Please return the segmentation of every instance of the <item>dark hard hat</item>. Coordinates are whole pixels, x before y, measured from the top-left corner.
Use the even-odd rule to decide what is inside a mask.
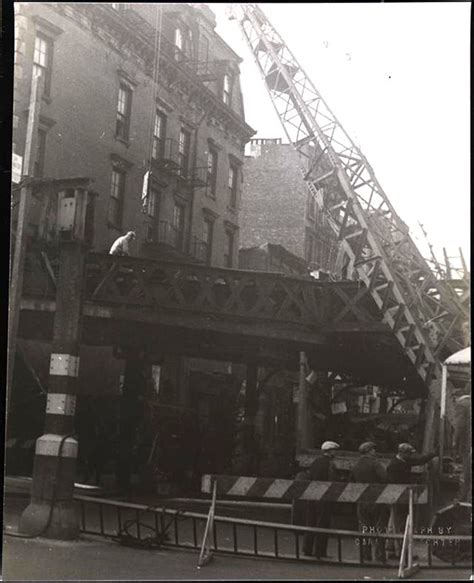
[[[364,454],[369,453],[371,450],[376,449],[376,444],[373,442],[369,441],[361,444],[358,449],[359,453]]]

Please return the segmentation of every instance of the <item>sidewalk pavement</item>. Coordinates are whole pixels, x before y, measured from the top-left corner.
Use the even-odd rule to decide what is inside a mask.
[[[396,580],[396,569],[360,568],[259,559],[250,559],[230,556],[218,555],[205,567],[197,569],[198,552],[183,550],[145,550],[128,548],[115,543],[93,537],[82,537],[78,542],[61,542],[42,539],[17,539],[4,536],[3,577],[4,581],[103,580],[230,580],[234,579],[257,580]],[[422,570],[412,578],[432,581],[455,580],[468,580],[471,574],[467,570]]]
[[[92,536],[83,536],[76,542],[53,541],[41,538],[25,539],[4,536],[3,555],[3,577],[4,581],[103,580],[230,580],[234,579],[257,580],[396,580],[397,568],[354,567],[316,563],[261,559],[252,559],[216,554],[212,562],[201,569],[197,569],[198,552],[179,549],[147,550],[129,548],[106,539]],[[454,569],[430,570],[419,571],[413,578],[432,581],[453,580],[469,580],[471,570]],[[8,498],[4,518],[4,529],[11,532],[16,530],[20,513],[25,504],[24,498]]]

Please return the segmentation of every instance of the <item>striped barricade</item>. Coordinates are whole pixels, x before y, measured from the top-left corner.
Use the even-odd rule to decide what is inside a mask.
[[[219,475],[202,475],[202,493],[212,493],[213,483],[217,482],[217,495],[226,496],[241,496],[251,498],[295,500],[305,500],[354,503],[360,502],[392,505],[409,503],[409,489],[413,490],[413,504],[428,504],[428,487],[424,485],[352,483],[321,481],[288,480],[282,479]]]

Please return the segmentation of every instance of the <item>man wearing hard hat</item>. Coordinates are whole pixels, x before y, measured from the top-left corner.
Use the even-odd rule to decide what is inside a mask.
[[[387,475],[384,466],[380,463],[376,457],[376,444],[369,441],[361,444],[359,447],[360,458],[352,469],[350,481],[361,483],[386,483],[387,479]],[[384,505],[372,503],[360,502],[357,505],[357,513],[360,529],[364,532],[373,532],[373,528],[378,532],[384,531],[388,520],[388,510]],[[372,546],[375,550],[375,559],[381,562],[385,562],[385,543],[384,539],[363,538],[358,541],[362,546],[362,556],[365,561],[372,561]]]
[[[136,235],[134,231],[129,231],[124,235],[117,238],[112,245],[109,252],[110,255],[123,255],[128,256],[130,255],[130,251],[129,247],[130,243],[136,239]]]
[[[411,466],[423,465],[432,460],[437,455],[434,452],[423,455],[417,454],[415,447],[408,443],[402,443],[398,445],[398,451],[395,457],[391,459],[387,466],[387,478],[389,483],[400,484],[409,484],[413,482],[413,475],[411,471]],[[407,506],[397,505],[392,505],[390,521],[392,524],[396,533],[403,533],[408,512]],[[399,558],[400,546],[399,541],[395,541],[396,551],[392,554],[393,558]]]
[[[315,481],[334,481],[336,478],[336,473],[333,462],[337,451],[340,447],[338,443],[331,441],[325,441],[321,447],[322,455],[318,456],[308,470],[297,475],[296,479]],[[308,526],[326,528],[330,528],[331,510],[331,503],[319,501],[312,502],[309,501],[304,504],[304,514],[303,525]],[[324,534],[305,533],[303,543],[303,554],[319,558],[328,557],[327,552],[328,536]]]

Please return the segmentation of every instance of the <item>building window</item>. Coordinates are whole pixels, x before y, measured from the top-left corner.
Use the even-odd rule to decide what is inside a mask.
[[[154,126],[153,141],[152,156],[154,159],[158,159],[162,158],[164,154],[164,150],[166,131],[166,116],[161,112],[157,110],[155,116]]]
[[[34,165],[34,176],[37,178],[43,177],[45,160],[46,146],[46,140],[47,132],[43,129],[39,129],[38,132],[37,140],[36,159]]]
[[[184,205],[176,203],[174,207],[173,221],[173,225],[175,233],[175,248],[183,251],[184,241],[185,215],[185,209]]]
[[[228,182],[229,200],[229,204],[231,208],[235,209],[237,205],[237,182],[238,170],[235,166],[231,165],[229,167]]]
[[[125,188],[126,172],[118,168],[114,168],[112,171],[109,213],[109,221],[114,227],[121,228],[122,224]]]
[[[218,153],[214,150],[209,148],[208,154],[207,175],[207,186],[208,184],[210,194],[215,197],[216,193],[217,175]]]
[[[158,241],[159,215],[160,191],[153,187],[152,186],[149,190],[147,201],[146,212],[150,219],[150,223],[148,227],[148,240],[153,242],[154,241]]]
[[[130,87],[124,83],[120,83],[119,90],[117,110],[116,129],[116,137],[124,140],[128,140],[129,136],[131,113],[132,95],[132,91]]]
[[[183,59],[183,48],[184,50],[183,33],[181,29],[182,28],[177,27],[175,30],[174,42],[175,50],[175,59],[179,61]]]
[[[226,230],[225,235],[225,240],[224,261],[224,265],[229,268],[233,267],[234,255],[235,237],[235,233],[230,230]]]
[[[41,75],[44,80],[44,84],[43,91],[45,96],[49,96],[51,87],[52,59],[52,50],[53,44],[50,39],[41,34],[37,34],[35,40],[33,64],[33,75],[36,76]]]
[[[159,198],[159,192],[154,188],[150,188],[147,199],[146,212],[149,217],[156,217],[157,213],[157,206]]]
[[[223,80],[223,93],[222,97],[223,101],[225,104],[230,106],[231,102],[231,79],[229,75],[225,73]]]
[[[205,218],[203,222],[203,238],[206,248],[206,262],[209,266],[211,263],[212,252],[213,240],[213,235],[214,223],[211,219]]]
[[[178,161],[182,175],[187,176],[189,165],[190,141],[190,132],[182,128],[179,135],[178,154]]]

